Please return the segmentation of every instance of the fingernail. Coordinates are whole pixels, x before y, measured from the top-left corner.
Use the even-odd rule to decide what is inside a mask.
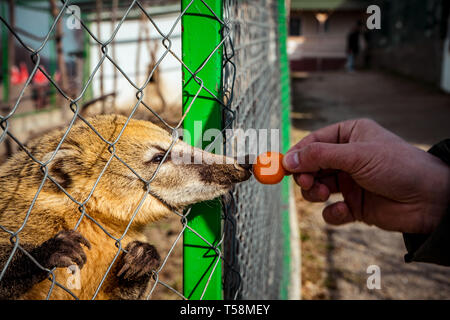
[[[337,220],[341,220],[343,215],[342,212],[342,211],[339,206],[336,206],[332,211],[331,209],[331,213],[333,217]]]
[[[338,204],[332,211],[332,215],[334,216],[336,220],[341,221],[345,216],[344,210],[341,205]]]
[[[299,165],[299,157],[298,152],[293,152],[286,154],[286,156],[284,158],[284,163],[288,170],[289,169],[296,169]]]

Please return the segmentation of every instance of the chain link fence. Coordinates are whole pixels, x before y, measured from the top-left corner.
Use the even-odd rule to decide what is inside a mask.
[[[281,120],[280,73],[278,47],[279,40],[278,27],[278,1],[241,1],[231,0],[225,2],[225,16],[231,27],[231,41],[234,46],[233,68],[237,69],[235,77],[225,76],[226,88],[235,87],[231,108],[235,113],[233,128],[245,131],[249,129],[280,129],[282,125]],[[233,192],[234,203],[227,210],[233,219],[235,228],[227,234],[230,243],[234,243],[234,246],[225,246],[226,256],[233,264],[233,272],[226,273],[224,288],[228,299],[279,299],[280,295],[283,269],[283,257],[284,253],[281,214],[282,207],[281,184],[269,187],[256,183],[237,184]],[[233,140],[227,139],[225,148],[233,149]],[[268,141],[282,144],[279,138]],[[267,145],[269,150],[279,147]],[[268,150],[257,150],[261,153]],[[232,74],[231,70],[225,74]]]
[[[30,236],[25,229],[45,184],[51,182],[78,208],[76,225],[72,226],[75,231],[84,220],[88,220],[116,245],[117,250],[100,281],[96,283],[91,298],[96,299],[113,267],[125,249],[122,243],[145,200],[153,195],[152,182],[180,136],[179,131],[187,115],[195,108],[197,98],[206,92],[222,110],[223,118],[222,134],[229,128],[279,129],[282,125],[280,118],[281,109],[277,22],[277,1],[270,0],[252,1],[225,0],[223,5],[224,13],[214,12],[207,0],[189,0],[167,32],[163,32],[152,17],[151,9],[146,9],[140,1],[130,1],[108,40],[102,41],[82,18],[75,16],[87,36],[99,46],[101,57],[77,96],[71,96],[41,66],[41,52],[51,37],[63,15],[68,13],[74,15],[68,7],[75,1],[61,1],[58,13],[40,46],[32,48],[26,44],[4,16],[0,20],[19,44],[29,52],[34,67],[14,104],[6,114],[0,115],[0,144],[9,136],[29,159],[41,169],[42,179],[32,200],[23,216],[22,222],[13,229],[0,224],[0,236],[4,239],[9,239],[10,255],[0,267],[0,284],[15,255],[20,253],[26,256],[41,270],[47,272],[50,286],[45,298],[51,299],[55,290],[61,290],[67,293],[66,297],[79,298],[66,284],[58,280],[54,269],[46,269],[29,252],[26,241]],[[204,297],[216,268],[223,263],[223,296],[227,299],[279,299],[282,273],[283,237],[281,226],[281,187],[267,187],[251,182],[237,187],[223,202],[223,227],[219,240],[213,243],[188,224],[190,209],[185,212],[172,211],[180,219],[181,230],[157,269],[153,270],[152,282],[142,298],[150,299],[158,286],[162,286],[184,300],[190,294],[177,290],[161,279],[160,274],[168,263],[175,247],[187,230],[196,235],[215,256],[211,272],[201,291],[200,300]],[[39,69],[65,101],[63,107],[71,111],[71,117],[57,146],[50,158],[45,160],[37,158],[30,149],[11,132],[11,121],[19,108],[24,92]],[[72,195],[51,176],[49,168],[64,142],[70,136],[72,128],[82,122],[102,140],[109,153],[109,157],[86,199],[77,199]],[[117,137],[111,141],[100,133],[80,111],[80,103],[102,65],[108,60],[135,90],[136,97],[135,104],[131,106],[126,120]],[[145,195],[136,205],[131,217],[120,236],[115,236],[88,212],[87,205],[102,178],[112,161],[119,161],[145,185]],[[139,10],[159,35],[164,52],[153,66],[142,85],[136,84],[109,52],[109,48],[119,30],[132,10]],[[125,129],[139,108],[151,113],[172,134],[172,143],[150,179],[142,178],[133,167],[118,156],[117,147]],[[172,125],[152,109],[151,102],[144,102],[145,90],[158,66],[169,56],[173,57],[198,85],[198,90],[191,98],[180,120],[176,125]],[[208,13],[204,20],[213,20],[220,25],[221,41],[214,45],[214,49],[204,57],[204,62],[194,69],[184,63],[184,59],[172,50],[171,37],[185,14],[194,6],[202,6]],[[199,74],[216,54],[222,54],[223,72],[223,96],[215,93],[217,88],[207,87]],[[230,141],[226,139],[224,149],[231,148]],[[7,211],[0,213],[4,218]]]

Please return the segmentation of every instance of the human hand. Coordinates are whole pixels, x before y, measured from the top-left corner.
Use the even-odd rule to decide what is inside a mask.
[[[284,157],[283,164],[286,170],[294,173],[294,179],[302,189],[303,198],[312,202],[326,202],[332,193],[342,193],[344,200],[329,205],[323,211],[324,220],[330,224],[339,225],[354,221],[362,221],[370,225],[375,225],[386,230],[410,233],[430,233],[436,228],[449,205],[450,193],[450,167],[436,157],[411,145],[371,120],[361,119],[342,122],[315,131],[293,146]]]

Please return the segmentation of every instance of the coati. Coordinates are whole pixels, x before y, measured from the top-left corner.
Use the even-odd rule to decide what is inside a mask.
[[[117,243],[106,234],[93,220],[97,221],[111,235],[119,239],[123,234],[137,206],[146,193],[146,185],[142,180],[149,181],[172,142],[172,135],[149,121],[130,120],[114,147],[117,157],[111,158],[111,147],[104,141],[82,120],[73,126],[53,159],[52,156],[65,132],[58,130],[31,141],[27,149],[37,159],[43,162],[51,160],[47,165],[48,173],[72,198],[82,204],[87,199],[84,216],[75,231],[74,229],[82,214],[79,205],[74,202],[50,179],[46,179],[26,222],[17,237],[21,245],[43,267],[49,269],[56,268],[54,272],[57,282],[65,286],[70,275],[66,267],[77,264],[81,270],[81,289],[70,289],[79,299],[91,299],[118,250]],[[167,216],[173,209],[181,211],[188,205],[225,194],[235,183],[247,180],[251,174],[248,165],[238,165],[233,159],[211,154],[193,147],[180,140],[175,143],[171,152],[150,184],[151,192],[144,200],[121,244],[126,252],[121,252],[97,295],[96,299],[141,299],[154,270],[159,266],[160,258],[155,248],[146,242],[141,230],[149,223]],[[0,226],[14,232],[22,226],[28,210],[44,177],[44,169],[21,150],[0,166]],[[18,248],[0,283],[0,299],[45,299],[50,287],[49,274],[38,267],[25,253]],[[87,120],[109,143],[115,141],[127,121],[125,117],[117,115],[102,115]],[[10,241],[10,234],[0,228],[0,272],[9,257],[13,247]],[[72,299],[71,295],[56,285],[50,299]],[[186,163],[172,157],[175,153],[193,161]],[[96,181],[109,160],[109,165],[91,194]],[[137,178],[135,171],[142,179]]]

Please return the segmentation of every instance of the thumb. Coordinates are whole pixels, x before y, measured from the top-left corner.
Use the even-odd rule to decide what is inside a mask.
[[[367,153],[362,151],[358,143],[336,144],[316,142],[308,145],[300,149],[294,150],[286,154],[283,159],[283,166],[287,171],[297,173],[316,172],[322,169],[328,169],[341,170],[350,174],[353,172],[358,163],[361,163],[362,158],[367,157]]]
[[[334,203],[326,207],[323,211],[323,217],[326,222],[333,225],[340,225],[355,221],[355,219],[352,214],[350,209],[346,203],[342,201]]]

